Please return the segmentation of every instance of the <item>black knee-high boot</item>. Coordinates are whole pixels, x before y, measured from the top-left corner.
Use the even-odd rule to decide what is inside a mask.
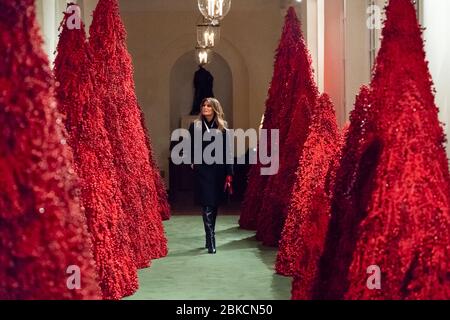
[[[205,249],[208,249],[210,240],[210,231],[208,227],[208,219],[207,217],[208,207],[203,207],[202,210],[202,215],[204,224],[205,236]]]
[[[214,237],[215,235],[215,228],[217,216],[218,211],[217,207],[213,207],[212,212],[212,229],[214,232]],[[210,237],[208,237],[208,233],[205,220],[205,214],[203,214],[205,227],[205,233],[206,237],[205,246],[206,250],[208,247],[208,241],[210,241]]]
[[[217,207],[213,207],[213,222],[212,220],[213,227],[214,233],[215,231],[216,221],[218,212],[218,208]]]
[[[213,242],[214,252],[215,254],[216,250],[215,231],[216,221],[217,215],[217,211],[218,213],[217,207],[212,207],[212,216],[211,214],[212,220],[212,234],[211,241]]]
[[[209,206],[205,206],[204,208],[203,206],[203,218],[205,230],[206,242],[206,246],[208,250],[208,253],[216,253],[215,242],[214,217],[214,213],[215,211],[213,207]]]

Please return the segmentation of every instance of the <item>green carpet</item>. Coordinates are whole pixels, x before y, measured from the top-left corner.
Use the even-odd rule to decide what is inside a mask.
[[[163,259],[153,260],[150,268],[139,270],[139,281],[140,287],[136,294],[126,299],[134,299],[145,300],[149,299],[166,300],[232,300],[236,299],[261,300],[267,300],[290,299],[291,279],[279,276],[274,274],[273,267],[277,253],[276,249],[264,247],[255,240],[254,232],[238,229],[238,216],[222,216],[217,217],[216,236],[217,254],[211,256],[204,247],[204,230],[201,216],[173,216],[170,221],[164,222],[169,245],[169,255]]]

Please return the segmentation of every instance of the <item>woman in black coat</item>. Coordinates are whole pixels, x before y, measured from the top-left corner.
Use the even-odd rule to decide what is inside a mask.
[[[231,150],[231,136],[226,127],[223,110],[219,101],[213,98],[207,98],[202,101],[200,114],[198,119],[192,123],[189,130],[191,135],[191,151],[192,167],[194,171],[195,195],[195,203],[201,205],[205,232],[206,242],[205,246],[208,250],[208,253],[216,253],[215,238],[215,224],[219,205],[224,201],[227,192],[232,194],[233,158],[233,150]],[[222,143],[217,143],[217,139],[221,139]],[[215,154],[217,150],[221,154]]]

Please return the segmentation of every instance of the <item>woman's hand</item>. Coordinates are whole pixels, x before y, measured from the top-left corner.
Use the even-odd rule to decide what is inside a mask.
[[[232,183],[233,177],[231,175],[227,175],[225,182],[224,189],[224,193],[228,188],[228,192],[231,196],[233,193]]]

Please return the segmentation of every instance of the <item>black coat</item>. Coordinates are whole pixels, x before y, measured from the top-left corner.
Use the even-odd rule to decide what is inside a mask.
[[[211,131],[214,130],[218,130],[217,124],[214,120],[210,123],[206,123],[206,121],[200,121],[198,120],[191,124],[189,129],[191,136],[191,152],[192,162],[194,165],[194,200],[196,204],[203,206],[219,206],[226,198],[226,192],[224,192],[225,179],[227,175],[233,175],[233,164],[226,162],[228,156],[228,159],[233,159],[231,152],[227,155],[226,150],[226,144],[231,142],[231,137],[226,129],[221,132],[223,140],[223,159],[222,164],[218,163],[209,164],[205,163],[203,159],[201,164],[195,164],[194,161],[194,131],[200,132],[200,127],[202,136],[208,130],[206,126],[207,124]],[[215,138],[213,137],[211,141],[203,141],[201,147],[202,154],[207,146],[213,142]]]
[[[213,88],[214,78],[210,72],[205,69],[201,65],[195,73],[194,78],[194,99],[192,108],[191,115],[195,115],[199,114],[201,107],[201,102],[206,98],[210,98],[214,97]]]

